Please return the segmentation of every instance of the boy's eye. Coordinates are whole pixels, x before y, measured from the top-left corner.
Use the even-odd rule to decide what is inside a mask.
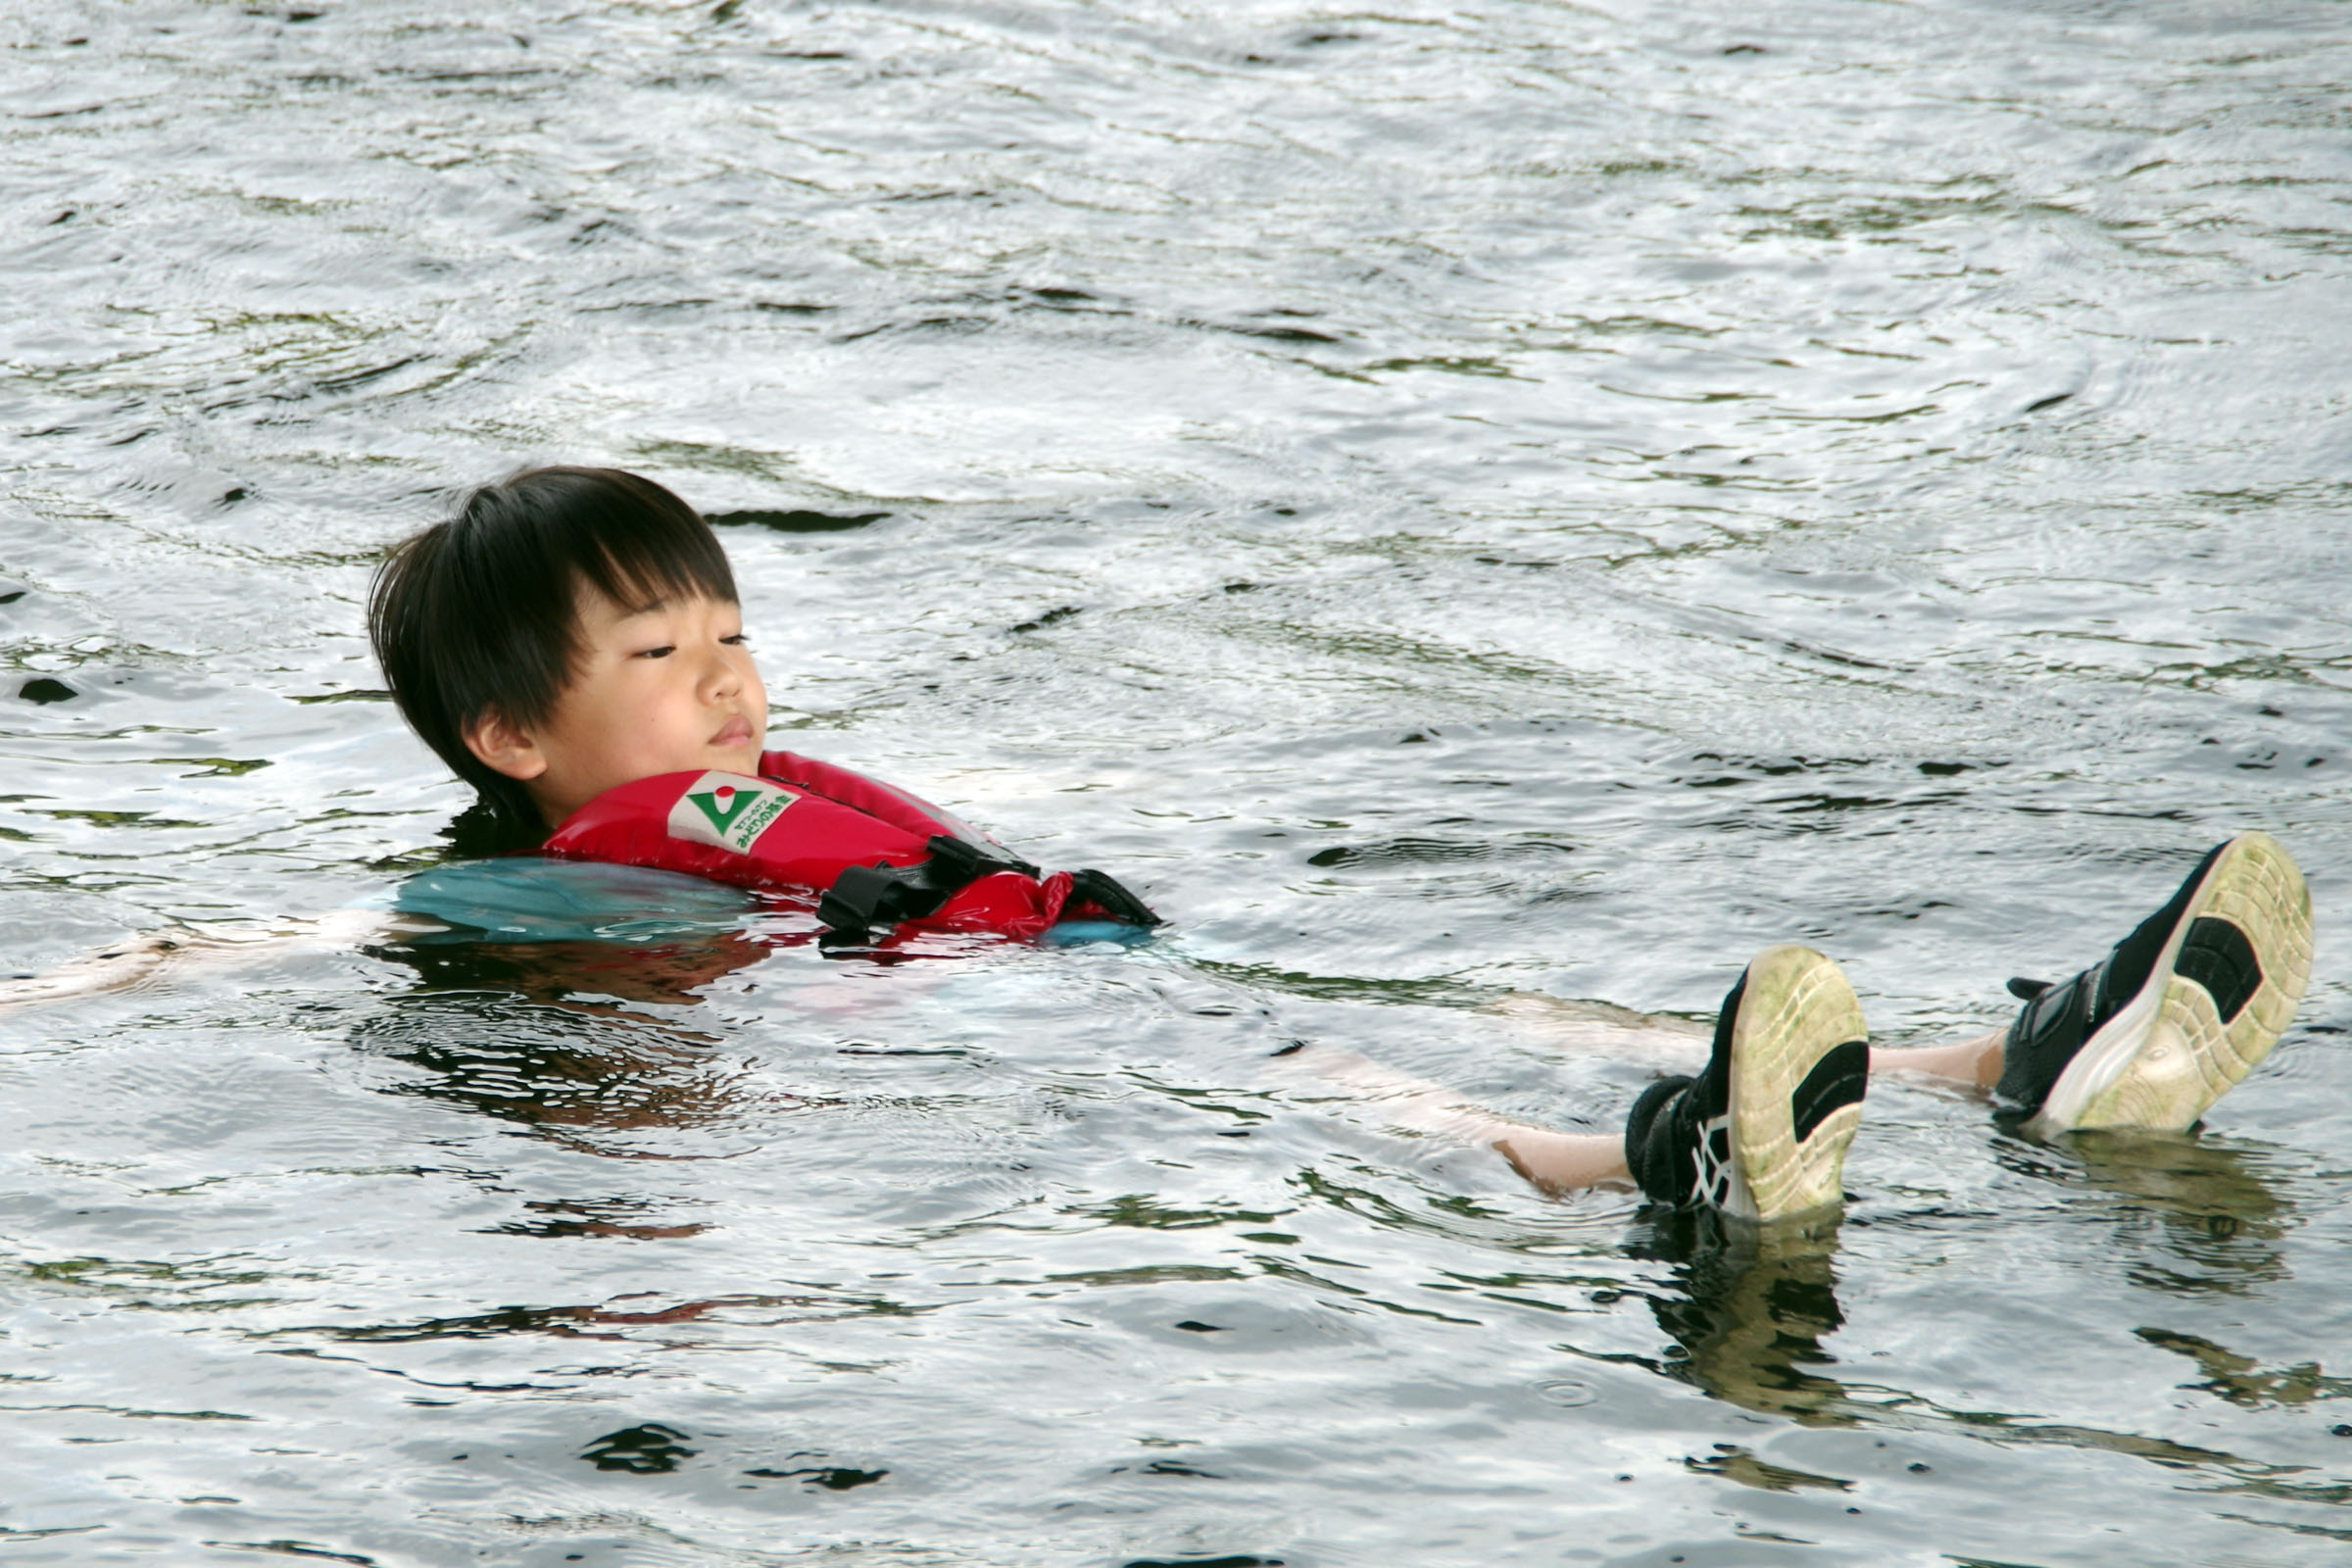
[[[748,632],[739,632],[719,639],[722,644],[730,646],[742,646],[748,644],[749,636]]]
[[[667,657],[675,651],[675,645],[664,645],[641,651],[633,657],[651,659],[659,659]]]

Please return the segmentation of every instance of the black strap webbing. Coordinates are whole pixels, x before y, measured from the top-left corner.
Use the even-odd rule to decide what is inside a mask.
[[[874,927],[931,914],[956,890],[983,874],[1009,869],[1035,878],[1038,867],[991,848],[945,834],[928,839],[926,859],[908,867],[884,864],[847,866],[819,901],[816,915],[835,935],[848,940],[859,940]]]
[[[911,866],[853,865],[845,868],[820,900],[815,912],[833,941],[861,942],[873,928],[931,914],[953,894],[981,875],[1009,869],[1034,878],[1042,874],[1037,866],[997,849],[947,835],[936,835],[926,843],[927,858]],[[1089,869],[1072,874],[1072,903],[1090,902],[1114,918],[1149,929],[1163,923],[1141,900],[1105,873]]]

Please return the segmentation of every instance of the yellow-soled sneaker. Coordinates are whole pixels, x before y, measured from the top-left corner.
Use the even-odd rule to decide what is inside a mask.
[[[2307,984],[2312,955],[2312,919],[2308,888],[2288,853],[2268,833],[2249,831],[2210,851],[2168,902],[2093,966],[2057,985],[2011,981],[2027,1004],[2007,1034],[1997,1099],[2035,1137],[2084,1128],[2186,1129],[2259,1062],[2290,1022]]]
[[[1697,1078],[1670,1077],[1648,1088],[1631,1109],[1625,1136],[1628,1163],[1646,1196],[1665,1204],[1705,1204],[1731,1215],[1766,1220],[1812,1212],[1838,1202],[1843,1156],[1858,1124],[1868,1077],[1867,1032],[1859,1005],[1838,964],[1812,949],[1786,945],[1760,953],[1728,994],[1718,1018],[1709,1064]]]

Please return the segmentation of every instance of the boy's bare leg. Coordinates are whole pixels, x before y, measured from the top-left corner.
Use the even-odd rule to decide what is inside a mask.
[[[1622,1134],[1572,1134],[1501,1121],[1486,1141],[1526,1180],[1548,1195],[1602,1185],[1630,1184],[1631,1179]]]
[[[1997,1083],[2002,1072],[2005,1030],[1996,1030],[1980,1037],[1936,1046],[1900,1048],[1873,1047],[1870,1054],[1870,1070],[1874,1075],[1890,1070],[1916,1072],[1986,1089]]]
[[[1838,1201],[1842,1156],[1858,1119],[1867,1079],[1866,1026],[1850,989],[1833,961],[1809,948],[1777,947],[1758,955],[1727,997],[1698,1077],[1676,1075],[1659,1080],[1631,1107],[1624,1134],[1565,1133],[1527,1125],[1463,1101],[1458,1094],[1332,1048],[1301,1044],[1276,1059],[1293,1073],[1308,1073],[1377,1106],[1391,1123],[1493,1148],[1530,1183],[1548,1193],[1635,1179],[1656,1202],[1699,1203],[1750,1218],[1776,1218],[1822,1209]]]
[[[1590,1001],[1564,999],[1542,993],[1511,992],[1481,1007],[1481,1011],[1496,1016],[1540,1039],[1546,1048],[1564,1054],[1594,1054],[1644,1061],[1693,1071],[1708,1057],[1709,1027],[1673,1014],[1647,1013]]]
[[[1567,1002],[1546,995],[1518,993],[1494,1004],[1487,1009],[1527,1027],[1554,1049],[1648,1060],[1678,1071],[1693,1071],[1706,1060],[1708,1038],[1706,1029],[1671,1015],[1640,1013],[1592,1003]],[[2001,1076],[2003,1030],[1982,1036],[1931,1047],[1872,1048],[1871,1071],[1900,1070],[1943,1078],[1978,1087],[1991,1087]]]
[[[1547,1193],[1631,1180],[1621,1134],[1563,1133],[1513,1120],[1463,1100],[1458,1093],[1379,1065],[1351,1052],[1318,1045],[1301,1045],[1274,1059],[1287,1072],[1338,1087],[1353,1098],[1378,1106],[1391,1125],[1494,1149],[1525,1178]]]

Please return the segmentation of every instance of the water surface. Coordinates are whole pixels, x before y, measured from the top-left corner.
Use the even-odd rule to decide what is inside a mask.
[[[786,744],[913,784],[1043,861],[1109,866],[1175,919],[1156,945],[876,964],[726,937],[625,959],[581,949],[298,951],[0,1021],[0,1561],[736,1564],[2332,1562],[2352,1536],[2352,1066],[2346,1059],[2347,500],[2352,498],[2352,16],[2341,4],[1295,4],[67,3],[0,20],[0,943],[11,971],[178,923],[326,914],[437,860],[464,800],[384,703],[359,624],[371,563],[465,486],[537,460],[637,466],[722,518]],[[1841,1227],[1759,1238],[1663,1218],[1617,1192],[1545,1200],[1496,1162],[1273,1076],[1264,1058],[1295,1038],[1341,1045],[1550,1124],[1611,1130],[1659,1061],[1589,1050],[1591,1004],[1702,1018],[1755,947],[1802,939],[1843,961],[1886,1040],[2001,1022],[2000,979],[2087,963],[2221,835],[2275,829],[2312,874],[2323,945],[2299,1026],[2195,1137],[2016,1142],[1962,1093],[1883,1082],[1849,1164]]]

